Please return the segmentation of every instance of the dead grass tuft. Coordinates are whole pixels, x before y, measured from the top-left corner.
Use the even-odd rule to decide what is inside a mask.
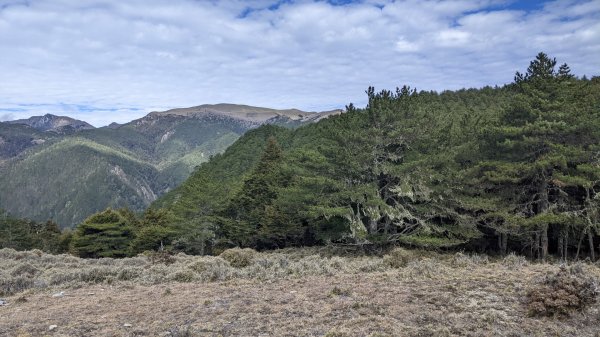
[[[414,253],[404,248],[399,247],[392,250],[386,255],[383,258],[385,262],[392,268],[401,268],[406,266],[409,262],[415,258]]]
[[[465,268],[485,265],[489,263],[489,259],[486,255],[472,254],[472,255],[459,252],[453,255],[450,264],[454,267],[461,268]]]
[[[530,265],[529,264],[529,263],[525,257],[517,255],[513,252],[511,252],[511,253],[505,256],[501,261],[502,265],[512,268],[519,268]]]
[[[163,264],[167,265],[171,264],[175,262],[175,258],[173,256],[171,252],[165,250],[162,250],[158,251],[153,251],[147,252],[148,259],[149,259],[152,264]]]
[[[351,294],[351,290],[348,288],[341,288],[337,286],[334,286],[330,292],[330,295],[337,296],[342,296],[349,297]]]
[[[228,249],[222,252],[219,256],[225,260],[228,261],[231,266],[237,268],[241,268],[249,266],[251,264],[258,253],[254,250],[249,248],[240,249],[242,248],[234,248]]]
[[[29,263],[24,263],[18,265],[14,267],[11,273],[12,276],[18,276],[33,277],[40,272],[40,271]]]
[[[586,267],[581,263],[578,263],[569,267],[561,266],[559,271],[546,276],[540,283],[535,285],[529,290],[528,297],[528,308],[531,315],[542,316],[568,316],[575,311],[583,310],[596,302],[599,293],[598,284],[598,280],[585,271]]]

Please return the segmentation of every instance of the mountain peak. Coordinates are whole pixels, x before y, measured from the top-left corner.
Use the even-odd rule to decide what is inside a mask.
[[[7,121],[7,123],[14,124],[24,124],[41,131],[52,131],[57,132],[76,131],[90,129],[94,129],[94,127],[87,122],[75,119],[65,116],[59,116],[48,113],[42,116],[33,116],[27,119],[18,119],[20,120]]]

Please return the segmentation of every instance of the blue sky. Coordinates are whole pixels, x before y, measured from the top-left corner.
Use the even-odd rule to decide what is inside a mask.
[[[321,110],[340,108],[351,102],[359,106],[366,104],[364,90],[369,86],[391,89],[407,84],[420,90],[439,90],[509,84],[516,70],[522,71],[539,51],[547,52],[561,63],[567,62],[576,75],[600,76],[600,0],[562,1],[461,0],[451,1],[426,0],[290,1],[250,0],[209,1],[187,0],[34,0],[0,0],[0,74],[0,121],[50,113],[66,115],[85,120],[97,126],[139,118],[150,111],[212,103],[226,102],[270,107]]]

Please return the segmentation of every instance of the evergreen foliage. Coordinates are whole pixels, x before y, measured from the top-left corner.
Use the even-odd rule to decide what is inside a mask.
[[[44,223],[39,223],[26,219],[19,219],[11,216],[3,210],[0,209],[0,248],[11,248],[19,250],[38,249],[51,253],[62,253],[68,251],[68,247],[70,240],[70,232],[66,231],[62,232],[57,224],[50,219]]]
[[[187,181],[154,204],[172,211],[176,219],[171,226],[195,219],[212,218],[216,242],[226,247],[240,245],[259,249],[330,242],[367,245],[396,243],[433,248],[461,247],[505,253],[514,249],[543,259],[551,252],[565,257],[584,250],[583,238],[589,243],[585,250],[594,258],[598,236],[600,113],[600,80],[577,79],[565,63],[556,70],[557,60],[540,52],[522,75],[517,71],[514,83],[503,87],[437,92],[418,91],[407,86],[392,91],[367,88],[368,104],[363,110],[349,104],[344,114],[293,130],[285,130],[270,126],[247,133],[222,155],[201,166]],[[266,141],[270,136],[281,144],[282,153],[275,149],[274,140]]]
[[[121,211],[117,211],[110,209],[106,209],[105,211],[97,213],[87,218],[84,222],[77,226],[72,238],[71,247],[73,253],[81,257],[89,258],[112,257],[123,257],[128,256],[128,249],[133,236],[133,227],[127,212]]]
[[[234,247],[265,249],[332,243],[376,247],[397,244],[435,249],[466,249],[503,254],[513,251],[544,260],[552,253],[563,259],[588,256],[595,261],[600,240],[600,78],[580,79],[572,75],[567,63],[558,67],[555,59],[540,52],[523,74],[516,72],[514,83],[501,87],[438,92],[420,91],[404,86],[393,91],[367,88],[368,105],[362,110],[349,103],[344,114],[294,129],[268,125],[249,131],[225,151],[199,166],[185,182],[162,197],[140,216],[126,209],[102,211],[91,216],[78,226],[72,235],[45,243],[32,234],[36,226],[2,215],[0,242],[1,246],[25,249],[47,245],[46,249],[59,251],[70,239],[72,251],[84,257],[119,257],[163,249],[194,254],[217,254]],[[49,224],[41,232],[58,234]]]

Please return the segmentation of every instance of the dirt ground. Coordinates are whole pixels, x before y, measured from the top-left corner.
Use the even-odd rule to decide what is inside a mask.
[[[0,336],[329,336],[546,336],[600,336],[600,305],[596,304],[585,312],[577,313],[569,318],[537,318],[529,316],[524,301],[527,288],[534,280],[553,266],[535,264],[513,270],[493,264],[483,266],[458,268],[449,273],[424,277],[409,277],[400,269],[371,273],[309,276],[295,279],[255,280],[240,279],[203,283],[169,283],[154,285],[118,284],[113,286],[101,284],[72,289],[64,289],[64,297],[52,297],[59,289],[48,289],[17,294],[5,298],[9,304],[0,308]]]

